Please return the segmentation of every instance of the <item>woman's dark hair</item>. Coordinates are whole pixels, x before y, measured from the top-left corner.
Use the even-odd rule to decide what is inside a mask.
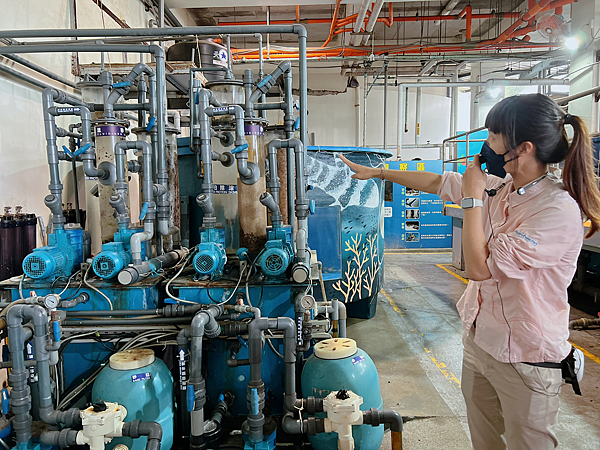
[[[568,192],[577,202],[585,215],[592,223],[587,238],[600,230],[600,192],[596,178],[590,137],[586,124],[580,117],[566,114],[561,109],[550,97],[540,94],[530,94],[506,98],[493,107],[487,117],[485,125],[491,132],[502,135],[506,146],[506,150],[513,150],[523,142],[530,142],[536,147],[536,159],[543,164],[559,163],[564,160],[563,181]],[[573,141],[569,144],[565,127],[569,123],[574,129]]]

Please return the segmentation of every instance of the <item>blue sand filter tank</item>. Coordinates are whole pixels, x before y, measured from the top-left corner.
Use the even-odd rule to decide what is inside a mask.
[[[127,409],[126,423],[136,419],[157,422],[163,427],[163,437],[161,443],[161,450],[169,450],[173,445],[174,425],[173,379],[169,369],[163,361],[155,358],[154,352],[150,349],[137,349],[118,352],[110,357],[109,364],[102,369],[95,382],[92,391],[92,401],[116,402]],[[145,450],[147,441],[146,437],[134,440],[128,437],[114,438],[107,446],[107,450],[114,448],[117,444],[125,444],[131,450]]]
[[[301,382],[303,397],[313,396],[319,398],[324,398],[332,392],[344,389],[355,393],[363,398],[363,403],[360,408],[363,412],[372,408],[382,409],[383,403],[381,395],[378,375],[375,365],[367,353],[358,348],[354,340],[345,338],[334,338],[321,341],[315,345],[314,352],[305,363],[302,373]],[[384,424],[374,428],[370,425],[353,426],[353,436],[356,450],[378,450],[382,442],[384,431]],[[338,450],[338,436],[336,432],[309,436],[310,443],[317,450]],[[319,413],[316,417],[325,417],[325,413]]]

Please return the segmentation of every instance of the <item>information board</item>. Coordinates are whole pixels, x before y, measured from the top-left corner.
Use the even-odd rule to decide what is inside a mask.
[[[386,249],[421,248],[452,248],[452,233],[451,218],[443,215],[443,202],[439,196],[394,184],[391,195],[386,195],[384,218],[384,244]],[[433,161],[398,161],[386,163],[386,168],[392,170],[430,172],[442,174],[442,160]],[[386,189],[386,194],[391,193]]]

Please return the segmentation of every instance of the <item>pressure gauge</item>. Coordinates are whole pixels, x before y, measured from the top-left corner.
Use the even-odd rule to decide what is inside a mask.
[[[60,298],[58,295],[52,294],[48,294],[44,299],[44,304],[47,309],[54,309],[58,307],[60,302]]]
[[[310,295],[306,295],[302,297],[301,302],[300,302],[302,307],[306,310],[310,310],[314,308],[316,302],[315,301],[314,297]]]

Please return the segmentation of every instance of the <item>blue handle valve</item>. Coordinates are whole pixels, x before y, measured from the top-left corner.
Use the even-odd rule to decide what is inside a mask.
[[[146,217],[149,207],[149,203],[147,202],[145,202],[142,207],[140,213],[139,220],[142,221]]]
[[[156,121],[156,117],[153,116],[149,121],[149,122],[146,128],[146,131],[150,131],[153,127]]]
[[[73,153],[73,156],[76,157],[83,153],[87,152],[87,150],[91,148],[91,144],[89,143],[81,147]]]
[[[252,414],[256,416],[259,412],[259,399],[258,392],[256,388],[251,389],[251,404]]]
[[[127,87],[131,85],[131,82],[129,81],[123,81],[121,82],[115,83],[111,86],[114,88],[116,88]]]
[[[62,147],[64,152],[69,156],[69,157],[74,158],[73,152],[72,154],[69,149],[64,145]]]
[[[300,126],[300,116],[299,116],[295,119],[294,124],[294,131],[295,131],[299,130]]]
[[[8,389],[2,389],[1,394],[1,406],[2,412],[5,416],[9,411],[10,407],[10,402],[9,400],[10,398],[9,394]]]
[[[314,215],[316,206],[315,200],[310,200],[309,203],[309,210],[311,215]]]
[[[221,392],[218,397],[217,402],[218,403],[220,403],[224,401],[225,399],[224,394]]]
[[[195,396],[194,387],[190,384],[188,384],[186,389],[187,401],[187,408],[188,412],[190,412],[194,411],[195,401]]]
[[[195,100],[195,104],[199,104],[199,91],[200,93],[199,89],[197,92],[196,90]]]
[[[238,146],[234,148],[231,152],[233,154],[239,153],[249,148],[249,144],[248,143],[244,143],[244,144]]]
[[[271,79],[272,78],[270,74],[266,76],[258,83],[257,88],[260,88],[267,84]]]
[[[61,338],[61,332],[60,323],[57,321],[55,321],[54,320],[52,330],[53,328],[53,333],[54,341],[56,342],[60,342]]]

